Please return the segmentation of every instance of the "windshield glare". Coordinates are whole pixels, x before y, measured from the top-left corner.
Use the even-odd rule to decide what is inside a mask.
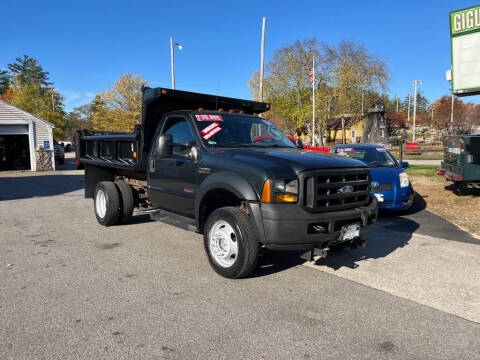
[[[269,122],[257,117],[251,116],[231,114],[221,114],[217,115],[195,115],[196,123],[204,142],[206,146],[213,147],[282,147],[295,148],[291,141],[279,130]]]
[[[390,167],[397,166],[396,160],[393,157],[385,148],[381,147],[375,148],[339,148],[335,149],[335,154],[341,155],[362,161],[366,163],[370,167]]]

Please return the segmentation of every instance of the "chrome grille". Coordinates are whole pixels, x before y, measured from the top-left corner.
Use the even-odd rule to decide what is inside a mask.
[[[369,201],[370,191],[370,174],[368,169],[363,168],[355,169],[332,169],[320,170],[303,174],[303,187],[304,191],[303,202],[303,206],[309,211],[315,212],[345,210],[367,205]]]

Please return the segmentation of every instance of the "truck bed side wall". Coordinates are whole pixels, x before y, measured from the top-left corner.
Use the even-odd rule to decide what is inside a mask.
[[[115,170],[110,168],[96,166],[88,164],[85,164],[85,198],[93,198],[94,194],[95,188],[98,182],[105,181],[114,181],[115,175]]]

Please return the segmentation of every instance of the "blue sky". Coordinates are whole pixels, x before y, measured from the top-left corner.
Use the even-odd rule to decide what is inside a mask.
[[[106,90],[124,72],[141,73],[154,86],[171,87],[169,38],[171,34],[185,48],[176,52],[176,89],[219,94],[234,97],[251,98],[247,82],[260,63],[261,18],[267,16],[266,60],[270,59],[275,49],[295,41],[315,36],[320,41],[335,43],[344,38],[364,43],[370,51],[383,57],[388,64],[391,80],[389,87],[392,96],[396,94],[402,97],[412,90],[411,81],[417,79],[424,80],[423,91],[430,101],[449,92],[449,85],[445,79],[445,71],[450,68],[450,45],[448,12],[477,4],[479,1],[454,0],[350,1],[237,1],[118,1],[41,1],[25,0],[3,4],[0,19],[3,29],[0,35],[0,69],[24,54],[37,58],[50,74],[50,78],[64,96],[67,110],[91,100],[94,94]],[[471,97],[465,100],[478,101],[478,97]]]

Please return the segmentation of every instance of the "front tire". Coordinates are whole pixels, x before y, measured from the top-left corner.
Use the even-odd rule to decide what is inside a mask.
[[[119,194],[117,188],[113,182],[107,181],[97,183],[94,195],[94,207],[95,213],[97,220],[101,225],[106,226],[110,226],[115,224],[119,222],[120,216],[120,203]]]
[[[253,272],[257,267],[259,252],[259,244],[256,231],[249,216],[243,211],[236,207],[223,207],[212,212],[205,223],[204,230],[204,246],[206,254],[210,264],[217,273],[222,276],[228,278],[242,278],[247,276]]]

